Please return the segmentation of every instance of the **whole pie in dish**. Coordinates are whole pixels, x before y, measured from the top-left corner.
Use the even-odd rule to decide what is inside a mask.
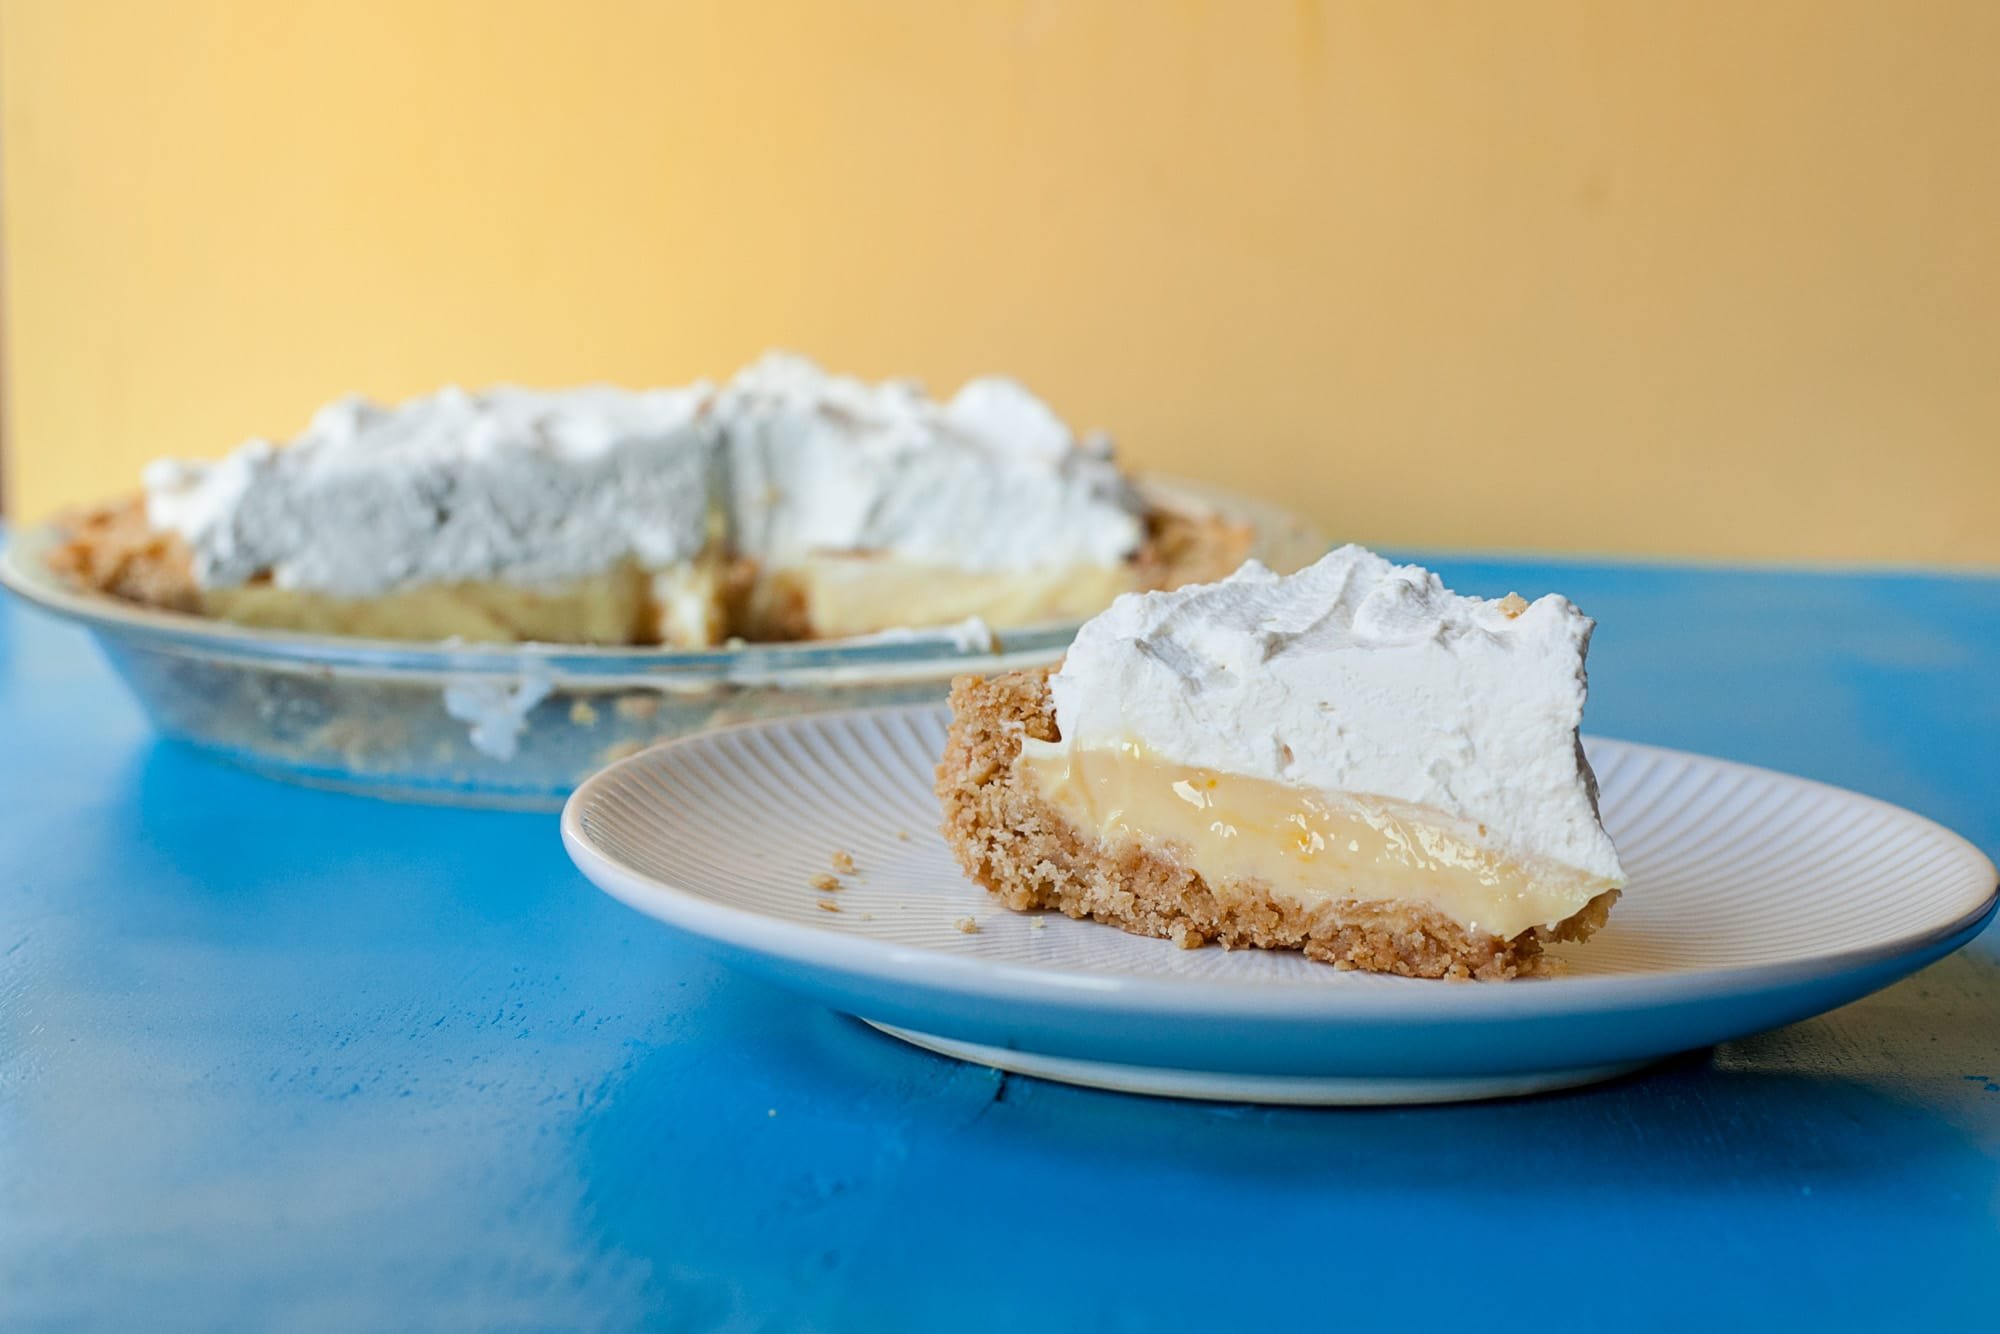
[[[1423,977],[1502,979],[1546,970],[1545,943],[1585,938],[1603,923],[1626,878],[1597,812],[1595,781],[1578,740],[1591,621],[1564,598],[1480,600],[1451,594],[1434,575],[1350,545],[1283,579],[1253,561],[1221,582],[1121,597],[1082,628],[1061,669],[955,681],[948,744],[937,775],[946,836],[965,870],[1013,910],[1054,909],[1182,943],[1289,948],[1340,966]]]
[[[773,353],[718,388],[444,391],[389,408],[353,398],[330,405],[292,442],[251,441],[216,463],[157,462],[146,471],[143,495],[71,517],[51,561],[76,584],[137,603],[272,628],[384,638],[710,646],[729,640],[825,639],[977,618],[997,627],[1090,616],[1120,594],[1220,576],[1245,558],[1253,536],[1243,524],[1149,504],[1117,466],[1103,437],[1078,438],[1038,399],[1011,379],[981,378],[940,402],[909,380],[866,383]]]

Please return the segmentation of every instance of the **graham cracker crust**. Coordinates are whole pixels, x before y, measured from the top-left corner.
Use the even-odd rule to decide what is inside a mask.
[[[82,589],[105,593],[128,602],[181,612],[199,612],[201,600],[189,550],[178,534],[158,532],[148,524],[143,498],[132,498],[64,515],[57,522],[65,539],[48,553],[49,568]]]
[[[1166,591],[1186,584],[1214,582],[1230,575],[1248,559],[1255,544],[1255,532],[1250,524],[1230,522],[1214,514],[1195,514],[1155,507],[1146,514],[1147,538],[1136,560],[1137,587],[1139,591]]]
[[[1474,932],[1426,906],[1343,900],[1309,908],[1252,884],[1231,884],[1225,902],[1199,874],[1142,847],[1112,848],[1084,835],[1016,774],[1015,763],[1023,735],[1046,741],[1059,740],[1045,670],[955,679],[951,695],[953,715],[936,782],[946,840],[967,874],[1015,912],[1056,908],[1075,920],[1088,917],[1193,949],[1205,945],[1291,949],[1338,967],[1426,978],[1497,980],[1555,972],[1559,964],[1543,952],[1544,943],[1583,939],[1602,926],[1619,891],[1606,891],[1555,928],[1535,928],[1510,940]]]

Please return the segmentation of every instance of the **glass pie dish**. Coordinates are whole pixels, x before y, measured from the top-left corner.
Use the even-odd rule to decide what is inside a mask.
[[[1048,623],[985,633],[975,625],[808,642],[751,644],[699,651],[544,644],[413,643],[271,631],[141,606],[71,586],[47,562],[59,534],[48,526],[20,530],[0,556],[0,583],[26,600],[88,629],[162,734],[273,778],[388,798],[552,811],[591,772],[654,743],[743,722],[824,711],[943,700],[955,674],[998,672],[1053,663],[1064,653],[1079,623]],[[1155,504],[1251,524],[1254,557],[1286,573],[1323,555],[1327,542],[1307,522],[1277,507],[1196,483],[1148,477],[1140,485]]]

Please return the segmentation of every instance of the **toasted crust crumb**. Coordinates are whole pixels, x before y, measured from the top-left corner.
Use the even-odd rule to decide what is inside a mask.
[[[199,613],[202,599],[194,576],[191,552],[178,536],[153,529],[148,522],[144,497],[132,497],[61,517],[58,521],[65,539],[48,554],[50,568],[80,586],[140,604],[176,611]]]
[[[1138,560],[1138,582],[1142,589],[1171,589],[1181,585],[1223,579],[1238,568],[1251,555],[1257,534],[1249,524],[1231,522],[1217,515],[1185,513],[1170,509],[1156,509],[1147,516],[1148,538]]]
[[[980,932],[981,928],[978,922],[973,918],[968,916],[957,920],[954,925],[959,932],[966,934],[976,934]]]
[[[825,912],[838,913],[843,911],[838,903],[829,899],[821,899],[816,901],[816,907]]]
[[[823,893],[831,893],[839,891],[842,887],[837,878],[830,874],[822,873],[813,877],[810,882],[811,887]]]
[[[845,850],[837,850],[832,854],[831,863],[833,868],[836,873],[844,875],[853,875],[856,871],[856,865],[851,854]]]

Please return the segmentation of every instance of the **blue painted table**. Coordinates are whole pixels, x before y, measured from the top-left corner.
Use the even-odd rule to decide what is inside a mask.
[[[272,785],[159,742],[79,633],[10,604],[0,607],[0,1328],[1141,1330],[1460,1325],[1498,1319],[1587,1328],[1779,1323],[1885,1329],[2000,1326],[2000,932],[1867,1002],[1611,1086],[1513,1103],[1405,1110],[1305,1111],[1155,1102],[1009,1078],[928,1055],[712,965],[688,944],[590,890],[562,856],[554,818],[399,806]],[[1592,729],[1788,769],[1913,806],[2000,853],[2000,579],[1737,572],[1450,559],[1441,566],[1467,592],[1566,590],[1597,616]]]

